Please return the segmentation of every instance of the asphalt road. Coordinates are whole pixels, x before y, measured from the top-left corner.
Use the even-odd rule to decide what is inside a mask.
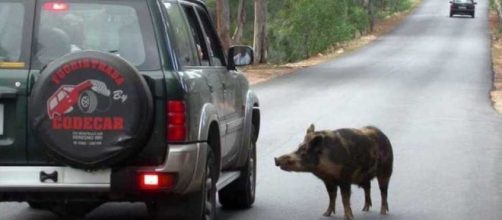
[[[273,166],[273,157],[294,150],[302,139],[307,126],[313,122],[318,129],[333,129],[343,127],[359,127],[370,124],[377,126],[387,133],[394,147],[395,163],[389,190],[390,215],[383,217],[379,215],[380,197],[376,181],[373,181],[372,197],[374,206],[368,214],[361,211],[364,203],[362,190],[354,186],[351,200],[355,219],[501,219],[502,212],[502,117],[493,110],[489,98],[489,92],[492,86],[491,78],[490,42],[487,18],[488,0],[479,0],[476,19],[464,17],[448,18],[448,1],[424,0],[421,6],[396,30],[366,47],[336,60],[317,66],[259,85],[254,88],[260,97],[262,106],[262,127],[258,145],[258,187],[256,204],[251,210],[232,212],[220,210],[219,215],[222,220],[238,219],[247,220],[265,219],[283,220],[328,219],[321,216],[328,204],[328,198],[323,183],[310,174],[284,172]],[[145,208],[140,204],[111,204],[101,207],[89,215],[88,219],[98,220],[111,219],[145,219]],[[56,218],[48,212],[31,210],[23,203],[1,203],[0,208],[0,220],[51,220]],[[343,219],[343,209],[338,196],[336,219]]]

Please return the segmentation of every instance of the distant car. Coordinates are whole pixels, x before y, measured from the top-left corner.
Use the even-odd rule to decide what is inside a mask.
[[[456,14],[463,15],[470,15],[473,19],[475,16],[475,5],[478,3],[471,0],[452,0],[454,1],[450,1],[450,17],[451,17]]]

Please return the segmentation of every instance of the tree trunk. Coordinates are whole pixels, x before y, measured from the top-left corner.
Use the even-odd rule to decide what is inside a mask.
[[[229,30],[230,24],[230,20],[229,5],[228,0],[217,0],[216,3],[216,21],[217,31],[220,39],[222,43],[222,46],[226,54],[227,51],[230,46],[230,35]]]
[[[245,0],[239,0],[238,12],[237,17],[237,25],[234,33],[232,37],[233,42],[236,46],[237,45],[241,44],[244,26],[246,22],[246,15],[245,4]]]
[[[372,32],[374,31],[375,21],[376,20],[374,0],[368,0],[368,13],[370,21],[370,32]]]
[[[267,56],[267,33],[266,29],[267,17],[267,0],[255,0],[255,11],[254,34],[254,48],[255,56],[254,63],[265,63]]]
[[[499,18],[499,23],[502,24],[502,8],[501,4],[499,0],[496,0],[494,1],[496,8]]]

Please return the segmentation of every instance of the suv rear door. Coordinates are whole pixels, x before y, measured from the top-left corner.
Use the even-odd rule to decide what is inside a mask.
[[[26,147],[27,119],[27,97],[28,81],[30,62],[31,28],[33,24],[34,1],[22,0],[9,0],[0,2],[0,165],[8,165],[23,164],[27,162]]]
[[[112,1],[90,0],[85,1],[75,0],[58,1],[54,0],[37,0],[35,8],[29,14],[35,14],[33,25],[29,25],[33,30],[33,39],[31,55],[30,87],[34,84],[44,66],[53,61],[67,54],[85,50],[92,50],[110,53],[123,58],[136,68],[146,80],[153,94],[155,110],[154,122],[152,132],[142,152],[127,162],[128,165],[157,165],[163,162],[166,154],[165,123],[158,118],[164,118],[165,86],[165,78],[161,66],[154,28],[155,28],[154,19],[151,15],[148,0],[128,0]],[[27,141],[25,151],[29,165],[48,165],[58,163],[45,153],[44,146],[42,142],[34,138],[34,131],[29,128],[25,131]],[[119,91],[114,91],[113,95],[119,97],[123,95]],[[31,88],[27,88],[28,98],[31,93]],[[25,2],[35,2],[31,0]]]

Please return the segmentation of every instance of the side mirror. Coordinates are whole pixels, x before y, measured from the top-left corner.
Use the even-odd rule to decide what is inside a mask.
[[[450,4],[454,3],[452,2],[454,1],[449,1]]]
[[[229,48],[228,55],[228,68],[231,69],[235,69],[235,67],[239,66],[243,66],[252,64],[254,59],[254,53],[252,48],[248,46],[231,46],[233,47]]]
[[[474,2],[474,5],[477,5],[477,2]]]

